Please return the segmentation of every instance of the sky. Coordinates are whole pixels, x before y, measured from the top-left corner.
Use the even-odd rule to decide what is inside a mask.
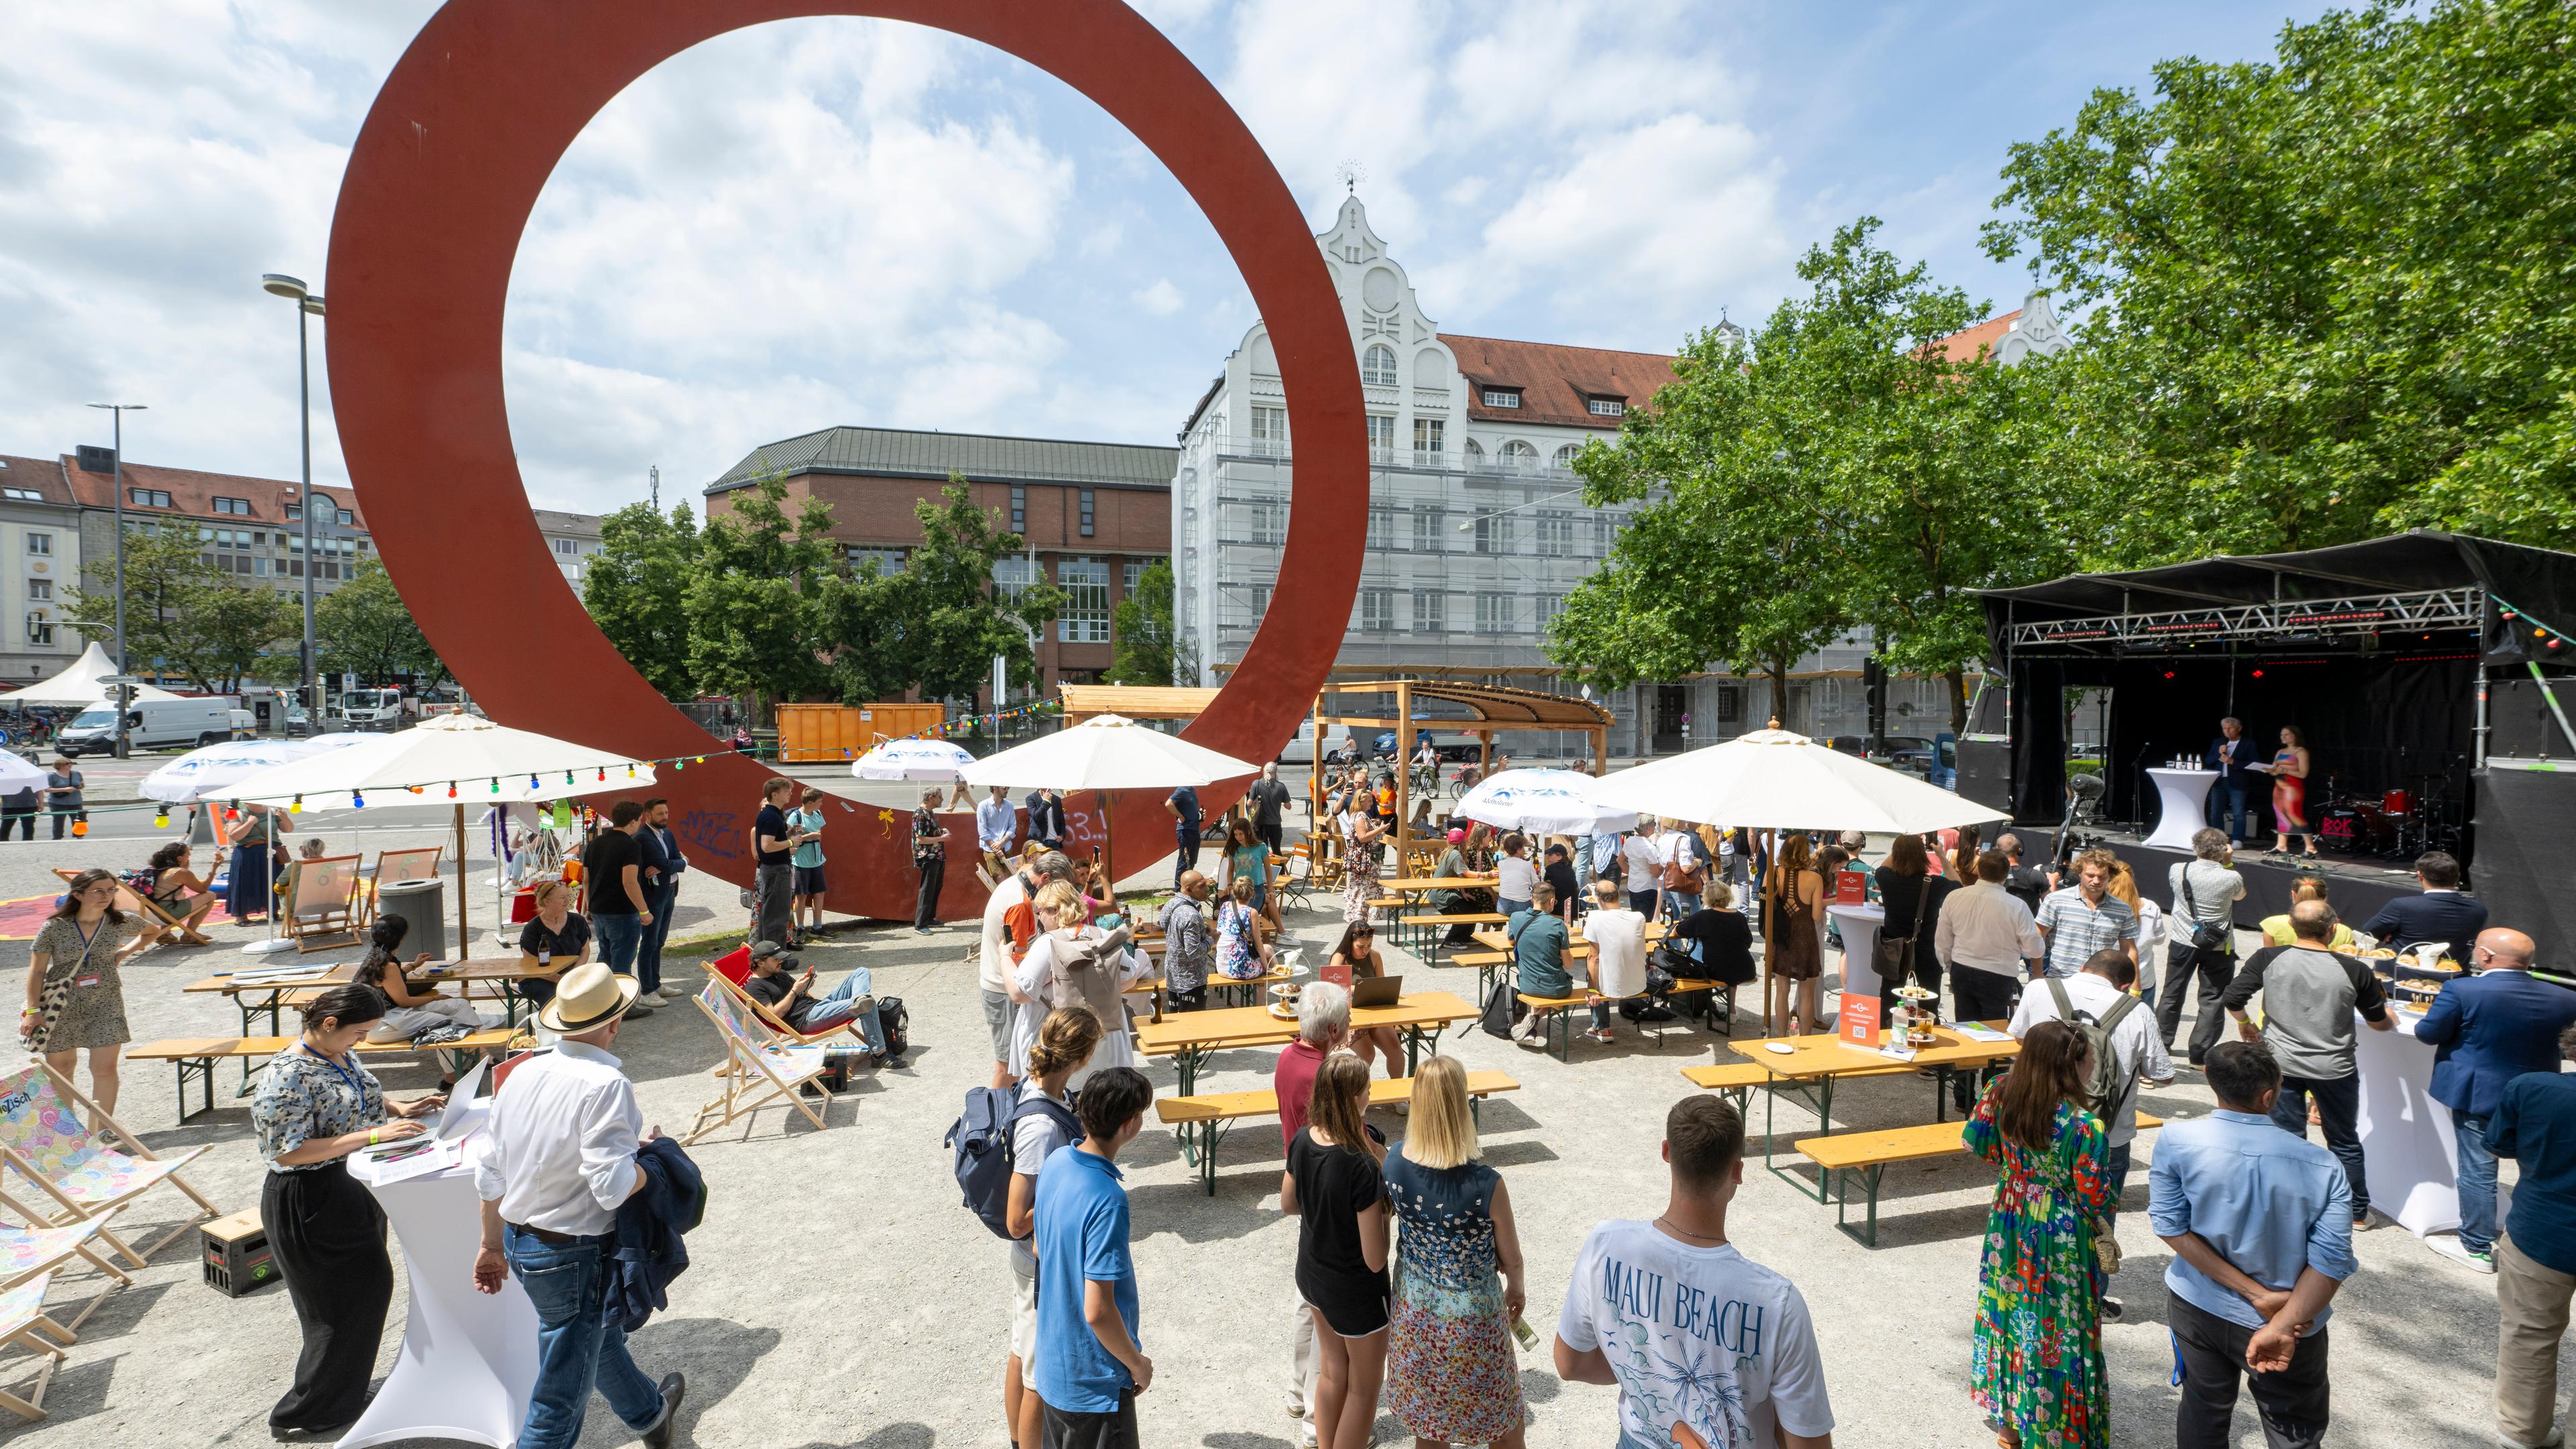
[[[934,31],[871,19],[810,19],[737,30],[670,60],[616,98],[566,153],[538,204],[513,269],[504,344],[513,443],[534,505],[598,513],[641,499],[657,465],[666,507],[765,442],[837,423],[1167,443],[1255,318],[1247,291],[1206,222],[1154,159],[1089,102],[1023,62]],[[1350,184],[1444,331],[1668,353],[1723,314],[1754,324],[1793,289],[1798,254],[1858,216],[1883,218],[1882,243],[2007,311],[2031,284],[2022,264],[1989,261],[1978,244],[2009,146],[2066,125],[2096,87],[2148,89],[2159,58],[2265,59],[2283,22],[2314,18],[2311,0],[2157,0],[2153,3],[1711,3],[1707,0],[1136,0],[1241,113],[1320,232]],[[259,290],[262,273],[289,272],[322,291],[331,217],[350,144],[380,83],[436,6],[417,0],[125,0],[113,5],[11,5],[0,11],[0,453],[45,456],[109,439],[97,402],[129,402],[127,456],[145,462],[286,479],[299,466],[294,308]],[[346,483],[323,373],[328,319],[315,326],[314,468],[319,482]]]

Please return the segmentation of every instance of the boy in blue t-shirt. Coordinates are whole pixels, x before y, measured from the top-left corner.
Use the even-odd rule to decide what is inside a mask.
[[[1129,1203],[1114,1156],[1140,1132],[1153,1092],[1145,1076],[1129,1067],[1109,1067],[1096,1071],[1075,1100],[1084,1140],[1051,1153],[1038,1181],[1033,1209],[1035,1249],[1038,1261],[1035,1381],[1043,1406],[1043,1449],[1135,1449],[1139,1443],[1134,1401],[1152,1383],[1153,1365],[1140,1349],[1137,1281],[1130,1249]]]

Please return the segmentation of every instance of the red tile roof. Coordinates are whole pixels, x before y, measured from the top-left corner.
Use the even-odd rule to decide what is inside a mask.
[[[1592,397],[1616,398],[1632,409],[1645,407],[1660,388],[1674,380],[1671,356],[1445,334],[1440,337],[1450,348],[1471,388],[1468,416],[1475,421],[1527,423],[1615,430],[1621,419],[1593,414],[1588,408]],[[1485,407],[1483,392],[1489,386],[1518,388],[1522,404],[1517,410]]]
[[[2017,309],[1927,344],[1927,348],[1938,349],[1944,356],[1970,363],[1978,357],[1981,348],[1990,357],[2022,314],[2022,309]]]
[[[47,502],[66,505],[72,501],[63,477],[62,468],[56,459],[0,455],[0,486],[40,491]]]
[[[167,492],[173,501],[169,513],[205,519],[226,517],[274,524],[288,522],[285,509],[300,486],[290,481],[220,474],[126,461],[121,469],[127,490],[142,488]],[[114,479],[111,474],[82,471],[72,454],[59,458],[60,474],[67,479],[78,502],[87,508],[108,509],[114,507]],[[368,526],[351,489],[318,484],[315,491],[353,514],[356,529]],[[218,496],[248,500],[249,514],[216,515],[211,499]],[[145,509],[147,515],[162,510]]]

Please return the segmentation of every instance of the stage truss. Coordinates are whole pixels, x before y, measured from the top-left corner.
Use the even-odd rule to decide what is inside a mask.
[[[2323,599],[2277,600],[2185,610],[2122,614],[2013,624],[2006,635],[2012,652],[2057,648],[2078,653],[2147,651],[2186,647],[2226,639],[2258,648],[2311,646],[2328,639],[2356,639],[2380,634],[2480,628],[2485,595],[2483,588],[2468,588]]]

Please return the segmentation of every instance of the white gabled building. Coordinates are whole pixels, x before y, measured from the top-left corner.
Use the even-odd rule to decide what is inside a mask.
[[[1446,677],[1573,694],[1544,649],[1543,629],[1573,587],[1606,560],[1628,509],[1587,507],[1570,461],[1591,441],[1613,442],[1627,408],[1645,405],[1672,377],[1671,356],[1446,334],[1425,313],[1408,277],[1352,195],[1318,239],[1360,359],[1372,468],[1366,558],[1336,666],[1350,676]],[[1220,684],[1242,657],[1267,609],[1297,603],[1296,581],[1277,575],[1287,527],[1292,447],[1284,393],[1266,328],[1256,321],[1184,423],[1171,493],[1176,625],[1183,658],[1204,684]],[[1711,675],[1624,690],[1604,700],[1620,719],[1609,744],[1615,754],[1653,754],[1735,735],[1777,713],[1817,734],[1859,731],[1861,642],[1857,640],[1802,661],[1785,711],[1770,704],[1762,682]],[[2053,352],[2066,346],[2041,297],[1952,341]],[[1899,722],[1933,706],[1938,683],[1896,683],[1889,732],[1927,733]],[[1506,739],[1516,754],[1574,753],[1577,740]]]

